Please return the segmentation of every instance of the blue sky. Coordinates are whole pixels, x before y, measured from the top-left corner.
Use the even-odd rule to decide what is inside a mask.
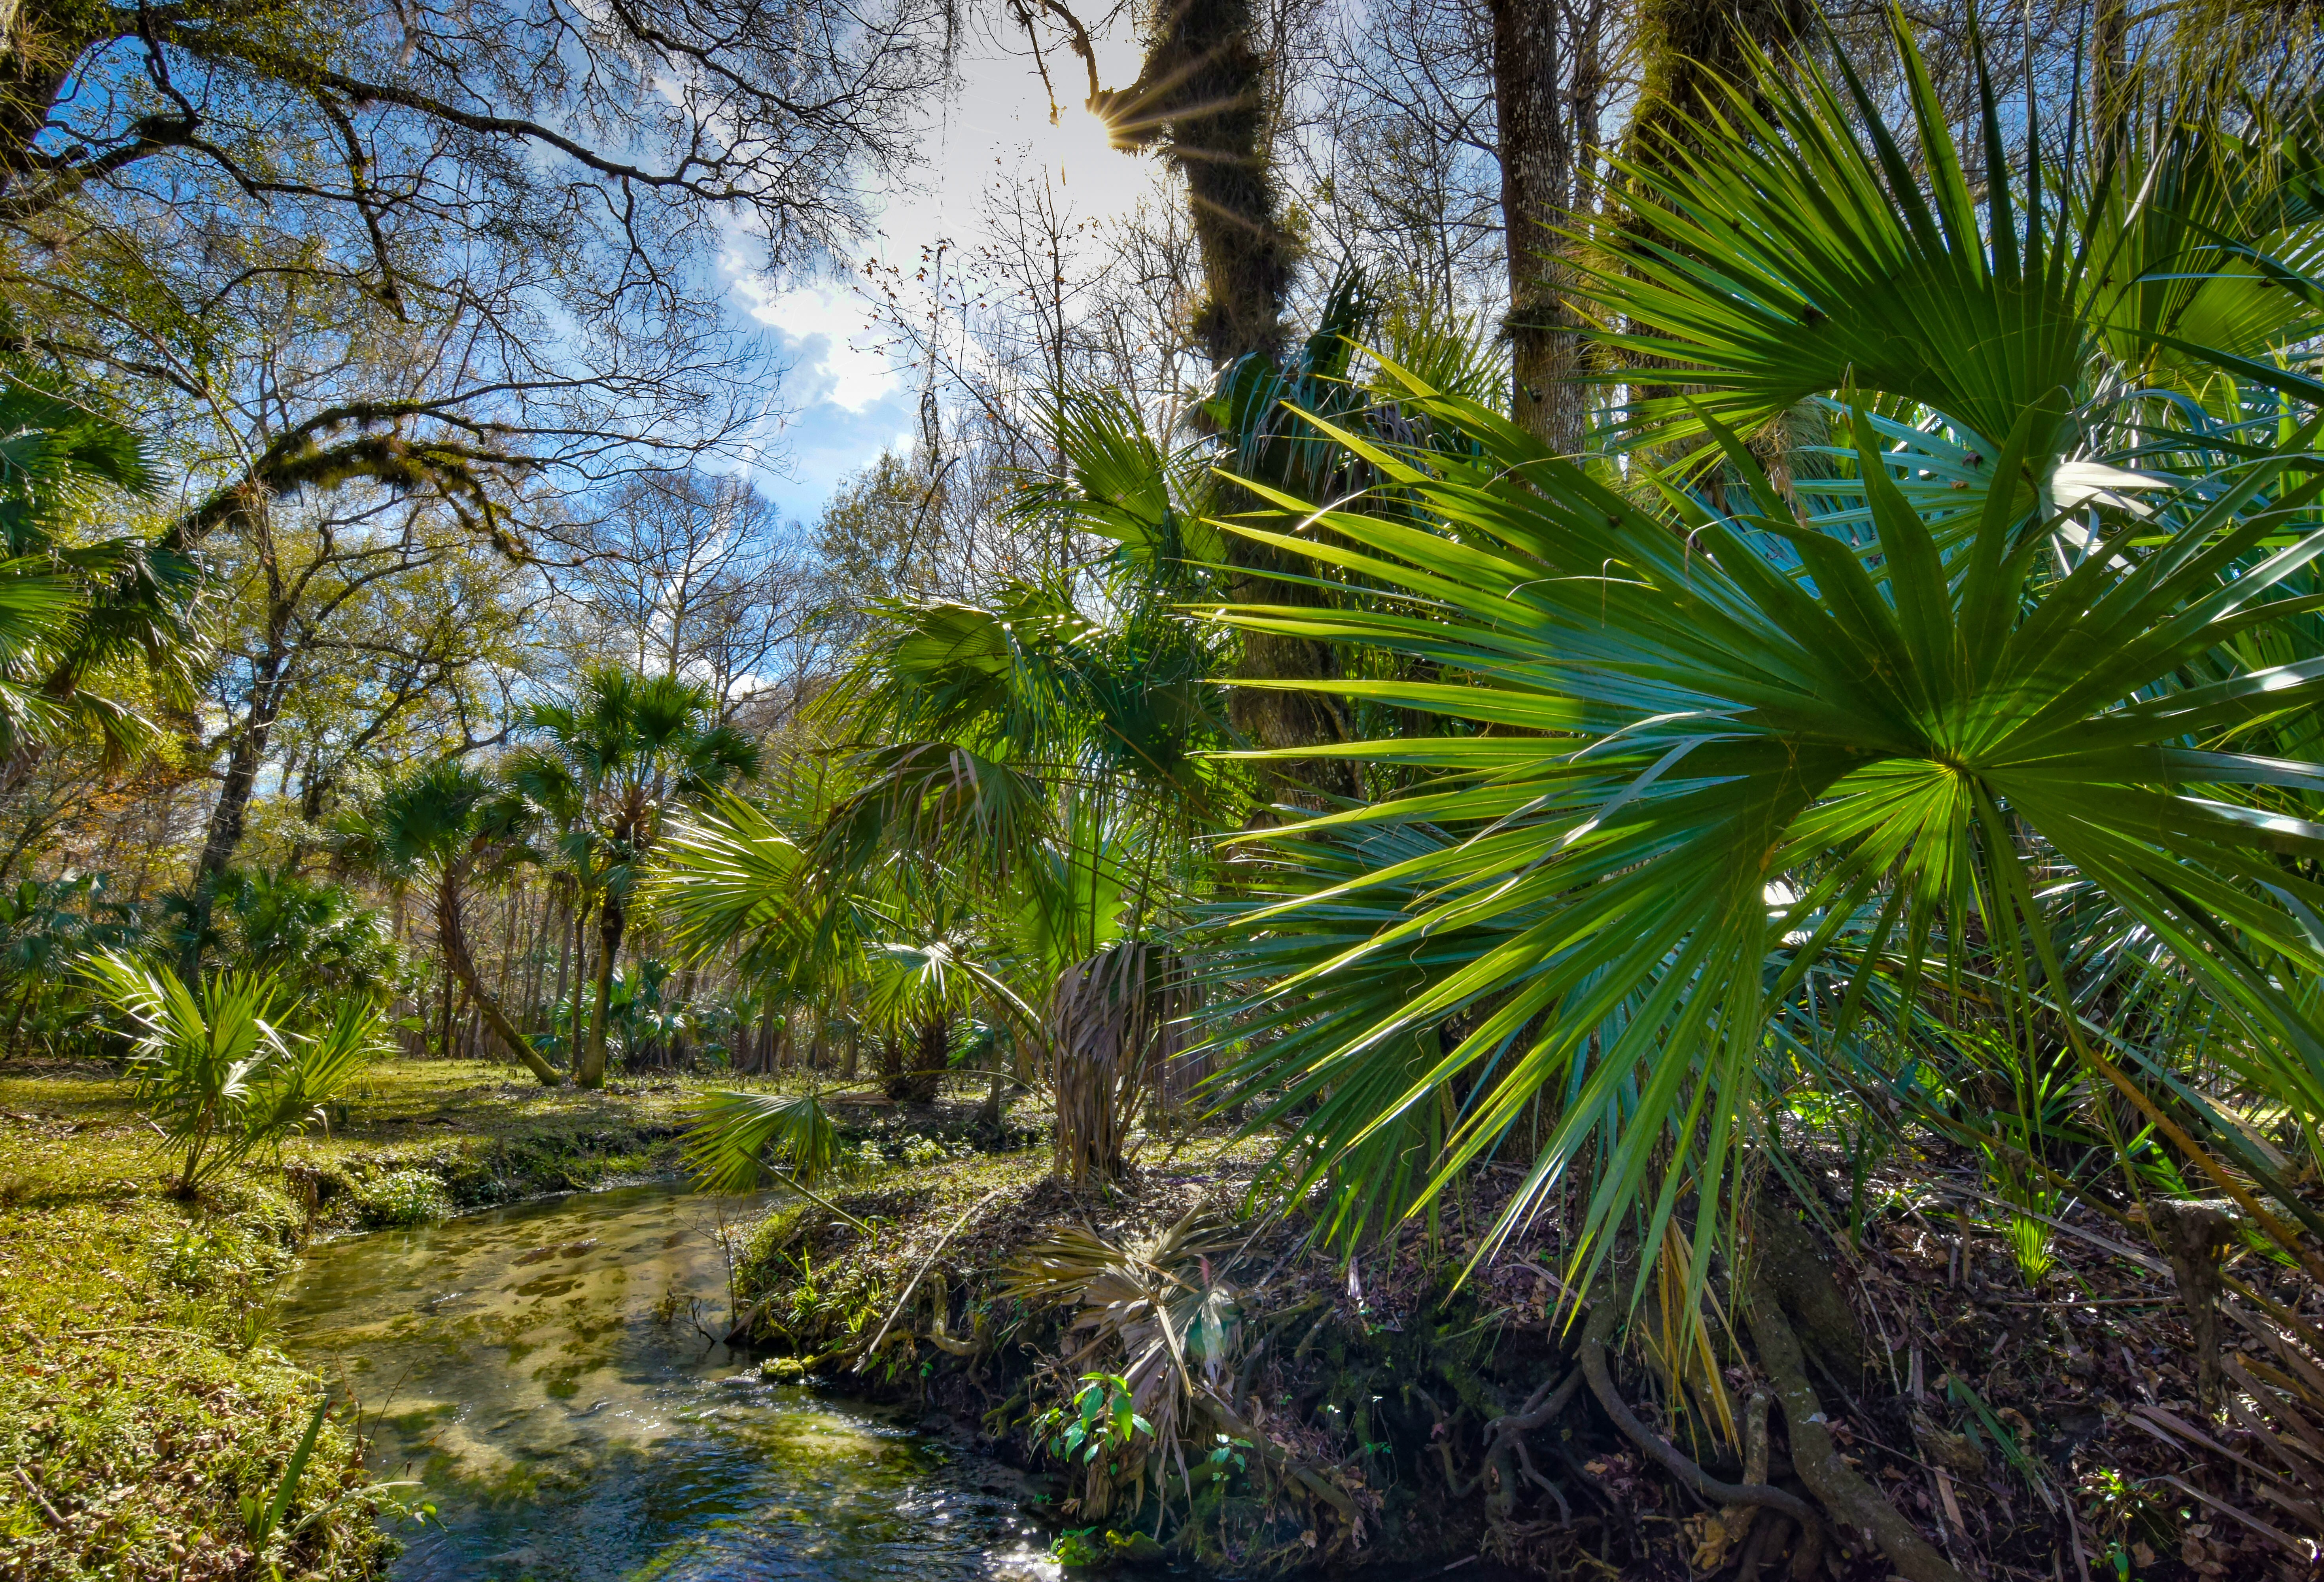
[[[1012,37],[964,52],[958,94],[930,116],[922,133],[921,164],[908,185],[869,195],[878,230],[851,263],[918,264],[922,246],[944,236],[973,245],[978,202],[997,171],[1038,181],[1045,170],[1062,171],[1078,213],[1105,215],[1131,210],[1160,178],[1156,161],[1109,149],[1102,125],[1078,106],[1084,79],[1078,61],[1060,51],[1050,60],[1053,78],[1065,106],[1055,126],[1034,63],[999,46]],[[884,448],[908,448],[918,425],[918,384],[893,369],[867,332],[871,306],[844,277],[782,281],[737,274],[733,300],[737,311],[766,326],[790,370],[783,382],[783,404],[794,414],[779,436],[788,476],[762,472],[760,486],[788,517],[812,523],[841,479],[875,460]],[[1102,80],[1116,87],[1134,80],[1140,64],[1136,42],[1123,25],[1097,41]]]

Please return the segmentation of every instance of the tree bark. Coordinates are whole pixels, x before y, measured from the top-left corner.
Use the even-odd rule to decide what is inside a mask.
[[[1556,0],[1492,0],[1493,63],[1510,308],[1507,322],[1512,347],[1511,414],[1516,422],[1562,455],[1579,453],[1585,428],[1584,391],[1578,382],[1581,344],[1578,320],[1564,300],[1571,283],[1562,228],[1571,227],[1574,184],[1574,139],[1563,108],[1563,78]]]
[[[507,1017],[500,1004],[484,992],[466,942],[463,914],[463,875],[460,865],[448,864],[438,884],[436,909],[438,939],[449,970],[457,976],[476,1013],[510,1050],[546,1087],[561,1086],[563,1078]]]
[[[591,1013],[587,1045],[576,1067],[575,1080],[577,1086],[595,1089],[604,1086],[607,1063],[605,1037],[612,977],[622,936],[626,914],[622,902],[609,888],[600,902],[599,958],[595,965],[595,1003]]]
[[[1248,356],[1279,363],[1284,341],[1283,312],[1295,270],[1297,246],[1282,224],[1269,144],[1268,64],[1255,44],[1256,16],[1250,0],[1177,0],[1164,9],[1138,82],[1127,89],[1097,95],[1092,106],[1110,122],[1117,144],[1157,145],[1187,183],[1191,221],[1202,263],[1205,295],[1194,321],[1194,337],[1215,369],[1224,371]],[[1346,721],[1325,697],[1296,692],[1236,688],[1227,699],[1231,723],[1251,744],[1270,748],[1299,747],[1345,739]],[[1312,574],[1313,566],[1230,535],[1231,595],[1237,603],[1316,603],[1315,592],[1282,577]],[[1245,633],[1238,672],[1253,680],[1323,679],[1337,674],[1337,655],[1329,644],[1268,634]],[[1275,768],[1263,771],[1278,795],[1304,790],[1350,795],[1357,787],[1351,765],[1325,763],[1305,766],[1305,785]],[[1250,509],[1259,503],[1229,485],[1217,504],[1222,513]]]
[[[1194,336],[1217,367],[1250,354],[1277,357],[1283,343],[1282,308],[1293,277],[1296,246],[1280,223],[1268,143],[1267,62],[1254,44],[1255,17],[1250,0],[1176,0],[1163,10],[1139,80],[1129,89],[1097,95],[1091,106],[1106,119],[1119,145],[1163,145],[1165,156],[1187,183],[1193,227],[1202,262],[1206,294],[1194,317]]]
[[[248,808],[254,795],[256,779],[263,768],[271,735],[286,691],[283,656],[272,649],[258,663],[250,696],[249,714],[235,736],[217,802],[213,807],[192,878],[190,929],[180,963],[180,976],[189,983],[199,976],[202,941],[211,921],[217,880],[230,866],[246,830]]]
[[[1772,1189],[1757,1203],[1752,1229],[1757,1282],[1779,1300],[1826,1371],[1851,1391],[1861,1387],[1868,1373],[1861,1328],[1814,1233],[1803,1223],[1789,1193]]]

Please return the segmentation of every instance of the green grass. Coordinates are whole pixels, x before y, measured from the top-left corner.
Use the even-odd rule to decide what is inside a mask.
[[[346,1429],[327,1422],[277,1532],[254,1554],[240,1496],[271,1497],[311,1414],[320,1383],[286,1360],[267,1337],[275,1288],[308,1235],[358,1221],[367,1182],[417,1170],[442,1180],[448,1200],[461,1208],[668,1171],[696,1085],[669,1078],[618,1083],[603,1094],[545,1090],[486,1062],[392,1062],[377,1066],[330,1130],[220,1179],[198,1204],[169,1198],[157,1136],[108,1068],[93,1064],[0,1064],[0,1549],[9,1577],[176,1582],[238,1577],[348,1579],[374,1575],[389,1547]]]

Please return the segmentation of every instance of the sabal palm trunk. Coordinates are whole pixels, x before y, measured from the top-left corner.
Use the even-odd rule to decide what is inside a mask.
[[[438,887],[437,917],[439,940],[447,963],[484,1021],[544,1087],[558,1087],[564,1081],[561,1076],[533,1047],[482,985],[466,939],[462,917],[461,873],[457,865],[447,866]],[[447,1041],[450,1023],[447,1016]]]
[[[586,1044],[576,1065],[575,1078],[578,1086],[593,1088],[603,1087],[607,1063],[605,1041],[612,976],[622,938],[626,913],[619,899],[609,892],[601,904],[599,953],[595,972],[595,995]]]

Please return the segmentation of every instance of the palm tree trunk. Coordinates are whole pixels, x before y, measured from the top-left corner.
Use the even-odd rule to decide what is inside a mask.
[[[605,1035],[611,981],[622,935],[625,915],[621,901],[608,890],[601,904],[599,957],[596,963],[595,1004],[592,1010],[587,1044],[576,1069],[575,1080],[578,1086],[592,1088],[603,1087],[607,1063]]]
[[[438,888],[438,921],[439,942],[450,970],[457,976],[480,1017],[545,1087],[558,1087],[563,1078],[506,1016],[497,1003],[484,994],[466,941],[461,915],[460,874],[457,866],[447,866]]]

